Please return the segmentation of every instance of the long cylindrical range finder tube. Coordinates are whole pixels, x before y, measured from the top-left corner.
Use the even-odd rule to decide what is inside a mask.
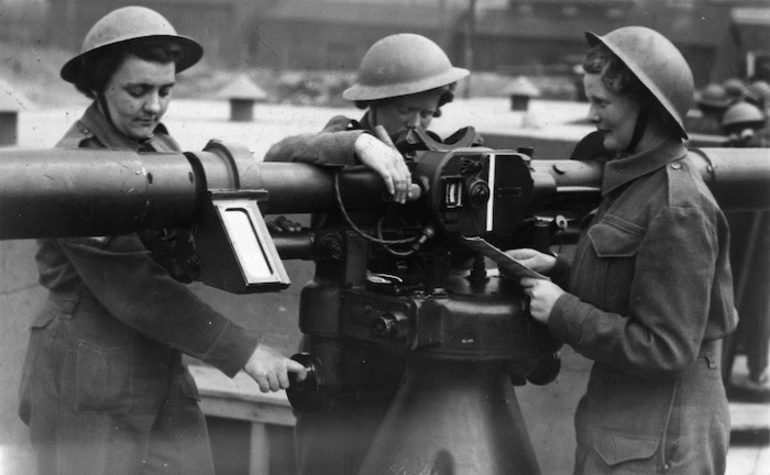
[[[41,150],[0,150],[0,239],[9,239],[118,234],[149,228],[186,226],[194,222],[211,190],[265,190],[267,199],[259,204],[263,214],[324,212],[336,208],[333,173],[308,164],[261,162],[242,146],[212,141],[202,152],[143,154],[125,151],[45,149]],[[691,159],[724,209],[770,209],[770,162],[767,149],[701,149],[690,151]],[[600,164],[567,160],[538,160],[530,162],[535,189],[534,211],[547,211],[547,207],[575,207],[589,209],[591,202],[598,202],[602,176]],[[372,210],[384,206],[384,188],[375,174],[362,168],[340,171],[340,187],[349,211]]]

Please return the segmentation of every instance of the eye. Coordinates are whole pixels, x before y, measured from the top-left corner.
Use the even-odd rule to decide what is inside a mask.
[[[599,108],[604,108],[609,104],[606,100],[598,98],[591,98],[591,103],[594,107]]]
[[[160,98],[161,97],[166,97],[170,95],[172,91],[173,86],[168,86],[166,87],[162,87],[159,91]]]
[[[130,86],[126,88],[126,92],[131,96],[135,98],[139,98],[143,96],[147,92],[147,88],[145,86],[137,85],[135,86]]]

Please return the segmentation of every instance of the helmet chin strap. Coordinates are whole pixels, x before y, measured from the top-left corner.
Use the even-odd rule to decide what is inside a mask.
[[[96,95],[96,99],[102,112],[104,115],[107,121],[116,131],[120,132],[113,120],[111,116],[110,110],[104,94],[100,93]],[[151,136],[144,139],[133,139],[140,143],[144,143],[151,138]]]
[[[639,143],[644,135],[649,120],[650,106],[649,101],[641,100],[640,107],[637,117],[632,137],[625,151],[630,154]]]
[[[117,128],[112,119],[109,107],[105,97],[103,93],[97,93],[97,99],[99,106],[108,122],[111,126],[117,130]]]

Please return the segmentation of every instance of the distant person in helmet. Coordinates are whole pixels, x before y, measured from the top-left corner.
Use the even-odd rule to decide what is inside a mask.
[[[770,83],[764,80],[756,80],[749,85],[748,88],[754,104],[766,114],[770,111]]]
[[[402,203],[406,200],[410,183],[410,174],[400,153],[374,136],[375,126],[382,125],[390,137],[395,137],[409,128],[420,127],[427,130],[433,118],[440,115],[442,106],[453,100],[456,82],[470,74],[468,70],[452,66],[449,59],[440,47],[428,38],[414,34],[396,34],[384,38],[374,43],[365,54],[359,67],[357,83],[343,92],[343,98],[352,101],[367,113],[359,120],[339,116],[333,117],[319,134],[305,134],[289,137],[273,145],[265,156],[265,161],[299,161],[328,166],[365,165],[378,173],[396,202]]]
[[[600,208],[581,235],[572,261],[526,248],[507,252],[536,271],[549,275],[551,280],[521,278],[534,319],[547,325],[551,334],[594,362],[585,394],[578,405],[575,420],[577,447],[574,474],[627,473],[724,474],[730,431],[728,404],[719,369],[721,339],[734,330],[737,324],[728,251],[728,227],[724,216],[687,154],[683,121],[693,97],[693,77],[687,62],[673,44],[655,30],[632,25],[615,30],[603,36],[587,33],[590,49],[584,62],[586,94],[590,102],[590,119],[604,136],[604,147],[614,155],[605,165]]]
[[[725,91],[724,87],[718,84],[710,84],[702,90],[696,93],[695,101],[698,109],[699,115],[692,118],[687,116],[686,128],[690,133],[694,133],[716,135],[722,135],[722,130],[721,123],[723,114],[731,102]]]
[[[382,126],[391,138],[413,127],[428,128],[433,118],[441,114],[441,107],[452,100],[455,83],[469,74],[467,70],[453,67],[449,59],[439,46],[427,38],[414,34],[395,34],[374,43],[365,54],[360,64],[357,83],[343,92],[343,96],[367,112],[358,120],[342,116],[333,117],[320,133],[288,137],[271,147],[265,157],[265,161],[302,161],[330,167],[340,167],[359,164],[365,165],[378,173],[396,202],[403,203],[407,197],[411,180],[409,171],[400,153],[375,136],[375,127]],[[335,345],[346,371],[355,375],[356,385],[331,396],[328,406],[309,412],[297,410],[296,438],[298,470],[300,474],[320,474],[353,475],[358,473],[403,373],[404,361],[402,356],[386,354],[375,347],[352,339],[317,342],[313,335],[305,337],[302,346],[303,351],[312,351],[316,345]]]
[[[731,105],[732,104],[745,100],[747,97],[751,96],[751,92],[749,91],[748,87],[744,81],[738,78],[730,78],[724,81],[723,86]]]
[[[768,142],[768,137],[762,134],[763,129],[767,126],[767,117],[764,111],[751,103],[746,101],[740,101],[730,106],[725,112],[721,124],[724,135],[728,137],[729,141],[728,146],[735,147],[766,147],[770,146],[770,142]]]
[[[201,359],[232,377],[242,369],[255,378],[263,391],[288,388],[288,371],[305,374],[304,367],[259,342],[258,335],[239,326],[208,306],[185,286],[196,276],[199,267],[188,230],[167,230],[125,235],[40,240],[36,257],[42,285],[49,291],[45,306],[32,322],[30,341],[22,373],[19,414],[29,428],[40,474],[214,474],[205,419],[197,403],[197,388],[182,360],[182,352]],[[124,7],[108,14],[94,25],[85,38],[81,53],[63,65],[61,76],[94,101],[56,146],[64,148],[109,149],[156,152],[179,151],[178,145],[160,121],[168,105],[177,75],[200,60],[203,48],[194,40],[177,34],[165,18],[144,7]]]
[[[768,348],[770,344],[770,295],[767,290],[770,285],[770,213],[766,211],[754,211],[732,210],[726,214],[731,231],[730,253],[736,292],[736,304],[741,318],[736,333],[726,342],[723,360],[723,375],[729,398],[733,400],[752,402],[770,402],[770,375],[768,371]],[[729,137],[728,147],[770,147],[770,133],[768,129],[766,113],[748,101],[741,101],[732,105],[725,113],[723,120],[724,133]],[[745,353],[748,372],[748,378],[732,377],[736,353]]]

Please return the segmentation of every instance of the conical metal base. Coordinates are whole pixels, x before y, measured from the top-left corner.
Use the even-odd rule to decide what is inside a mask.
[[[361,475],[397,474],[402,475],[494,475],[540,474],[539,469],[514,392],[504,363],[499,361],[460,361],[420,356],[410,356],[403,381],[360,471]]]

